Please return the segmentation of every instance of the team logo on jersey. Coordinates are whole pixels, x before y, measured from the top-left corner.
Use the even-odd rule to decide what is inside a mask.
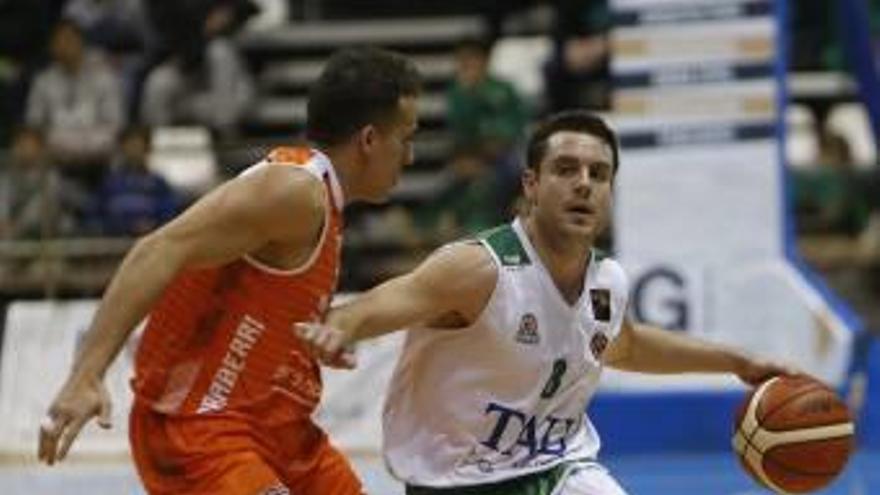
[[[502,258],[503,264],[512,264],[516,265],[522,263],[522,257],[518,254],[505,254]]]
[[[602,322],[610,322],[611,313],[610,300],[610,291],[607,289],[590,289],[590,295],[592,306],[593,315],[596,320]]]
[[[261,495],[290,495],[290,492],[288,488],[284,486],[279,483],[279,484],[273,486],[266,489]]]
[[[590,341],[590,348],[594,358],[598,361],[601,357],[607,347],[609,340],[607,336],[602,332],[596,332],[592,337]]]
[[[535,345],[539,343],[540,339],[538,331],[538,323],[536,317],[531,313],[527,313],[522,316],[519,328],[517,332],[515,340],[521,344]]]

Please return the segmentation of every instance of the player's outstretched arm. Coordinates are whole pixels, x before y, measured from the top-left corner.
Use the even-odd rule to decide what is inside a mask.
[[[98,414],[101,426],[110,427],[110,400],[103,383],[104,374],[137,324],[141,321],[176,274],[183,269],[216,266],[235,259],[247,253],[258,253],[261,247],[271,243],[309,246],[316,241],[324,218],[322,185],[305,171],[279,166],[266,167],[227,183],[205,196],[175,220],[138,241],[124,259],[104,295],[67,380],[56,396],[41,424],[38,452],[38,458],[50,465],[64,458],[71,444],[84,424]]]
[[[733,349],[672,332],[648,325],[636,324],[626,317],[622,325],[620,334],[609,346],[604,358],[605,363],[614,368],[629,371],[663,374],[698,372],[734,373],[742,380],[751,385],[755,385],[772,376],[782,374],[798,374],[797,370],[785,365],[753,358]]]
[[[477,318],[488,302],[497,282],[497,269],[487,250],[477,243],[458,243],[438,250],[413,271],[383,283],[344,305],[331,311],[325,324],[299,324],[296,331],[320,360],[326,364],[342,367],[353,367],[352,355],[345,349],[351,344],[398,330],[423,325],[455,328],[467,326]]]

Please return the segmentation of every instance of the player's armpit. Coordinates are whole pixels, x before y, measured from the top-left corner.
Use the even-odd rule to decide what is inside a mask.
[[[629,318],[624,318],[618,335],[609,345],[604,354],[603,359],[604,364],[616,368],[623,369],[627,369],[627,363],[631,360],[632,354],[633,337],[635,330],[633,324]]]

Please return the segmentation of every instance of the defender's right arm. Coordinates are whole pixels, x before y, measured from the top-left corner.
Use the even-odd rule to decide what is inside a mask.
[[[351,357],[344,355],[346,348],[357,341],[375,337],[401,329],[423,326],[449,329],[470,325],[479,317],[494,291],[498,275],[495,264],[486,248],[476,243],[458,243],[438,250],[411,272],[388,281],[368,291],[351,302],[331,311],[325,324],[299,324],[298,334],[310,347],[317,357],[327,364],[344,366]]]
[[[109,428],[110,401],[102,382],[105,372],[134,328],[144,317],[176,274],[183,269],[218,266],[250,253],[271,242],[307,246],[315,242],[324,218],[323,185],[305,171],[285,166],[264,166],[254,172],[234,179],[205,196],[175,220],[138,241],[125,258],[104,295],[67,380],[50,407],[41,426],[38,457],[50,465],[63,458],[82,426],[93,416],[100,414],[99,424]]]

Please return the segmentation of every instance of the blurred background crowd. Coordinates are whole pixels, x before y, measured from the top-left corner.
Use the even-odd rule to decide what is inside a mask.
[[[359,290],[408,267],[438,244],[508,219],[516,203],[524,139],[532,122],[550,111],[575,106],[610,112],[611,14],[605,0],[482,0],[438,2],[301,0],[0,0],[0,298],[98,295],[130,242],[167,221],[210,187],[257,161],[272,146],[298,143],[304,118],[306,89],[328,54],[337,47],[369,43],[396,49],[412,56],[426,76],[415,159],[388,205],[352,209],[342,290]],[[880,223],[876,140],[849,73],[833,2],[792,0],[789,106],[787,113],[790,197],[803,254],[857,298],[879,295]],[[871,0],[872,25],[880,54],[880,1]]]

